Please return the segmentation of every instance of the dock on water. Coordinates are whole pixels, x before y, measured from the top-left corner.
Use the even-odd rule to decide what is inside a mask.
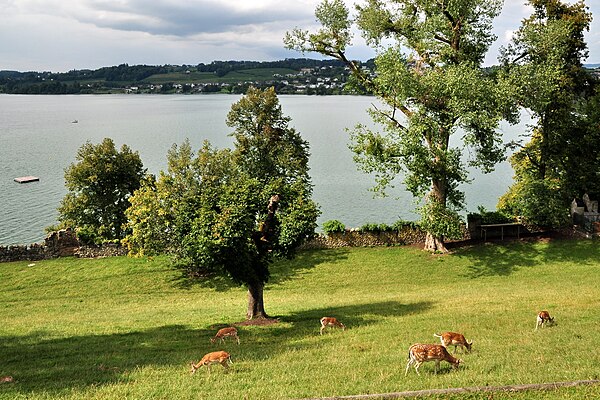
[[[40,180],[39,177],[31,176],[26,176],[22,177],[14,178],[14,181],[20,183],[26,183],[38,181]]]

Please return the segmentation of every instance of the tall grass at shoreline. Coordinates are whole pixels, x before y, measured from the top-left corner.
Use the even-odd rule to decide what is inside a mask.
[[[600,320],[600,246],[595,241],[554,241],[535,243],[490,244],[458,250],[447,256],[432,255],[410,247],[360,248],[303,252],[294,260],[276,263],[265,293],[266,310],[281,321],[273,325],[239,327],[241,343],[211,344],[209,339],[218,328],[242,321],[246,305],[246,291],[221,279],[199,285],[182,286],[165,259],[110,258],[91,260],[68,258],[40,262],[0,264],[0,376],[14,376],[14,383],[0,384],[0,398],[5,399],[157,399],[285,399],[393,392],[424,389],[599,379],[598,324]],[[412,370],[404,377],[408,347],[415,342],[438,343],[432,334],[447,330],[458,331],[474,341],[472,353],[462,355],[464,366],[453,372],[445,362],[440,374],[434,375],[432,362],[422,366],[420,377]],[[588,398],[600,396],[599,386],[496,395],[491,398]],[[229,373],[214,365],[210,376],[203,369],[190,376],[189,363],[214,350],[230,351],[234,363]],[[347,331],[331,330],[319,335],[319,317],[335,316],[347,325]],[[548,309],[558,324],[534,332],[536,312]],[[460,398],[490,398],[490,393]]]

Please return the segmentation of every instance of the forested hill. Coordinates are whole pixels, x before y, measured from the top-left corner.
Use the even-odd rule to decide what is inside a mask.
[[[318,60],[301,58],[267,62],[247,61],[214,61],[209,64],[187,65],[165,65],[159,66],[122,64],[117,66],[105,67],[94,70],[73,70],[65,73],[0,71],[0,93],[19,94],[79,94],[110,93],[204,93],[211,92],[242,93],[246,91],[248,86],[275,86],[279,93],[328,94],[341,94],[350,73],[342,62],[335,60]],[[369,61],[363,64],[363,68],[372,68],[373,64]]]

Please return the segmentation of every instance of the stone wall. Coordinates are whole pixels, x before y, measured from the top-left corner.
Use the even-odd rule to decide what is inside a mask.
[[[35,243],[30,245],[22,245],[0,246],[0,262],[23,261],[35,261],[50,258],[44,244],[39,243]]]
[[[119,246],[110,244],[101,246],[81,246],[74,231],[70,229],[65,229],[49,233],[43,243],[36,243],[28,245],[22,245],[0,246],[0,262],[27,261],[35,261],[67,256],[74,256],[84,258],[90,258],[126,255],[127,249]]]
[[[394,231],[378,232],[364,232],[352,230],[347,230],[342,233],[332,233],[328,235],[320,235],[304,244],[301,249],[326,249],[346,247],[367,247],[384,246],[405,245],[423,243],[425,240],[425,232],[414,228],[408,227],[398,232]]]
[[[123,256],[127,255],[128,251],[126,247],[119,246],[114,244],[107,244],[100,246],[80,246],[75,254],[75,256],[82,258],[97,258],[104,257]]]

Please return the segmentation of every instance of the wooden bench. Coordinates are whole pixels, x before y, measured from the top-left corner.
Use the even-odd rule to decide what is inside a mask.
[[[519,223],[502,223],[500,224],[488,224],[482,225],[480,226],[482,235],[484,237],[484,241],[488,240],[487,239],[487,231],[495,229],[500,228],[501,234],[501,240],[503,240],[504,234],[504,228],[507,227],[512,227],[516,226],[517,228],[517,238],[521,237],[520,236],[520,230],[521,224]]]

